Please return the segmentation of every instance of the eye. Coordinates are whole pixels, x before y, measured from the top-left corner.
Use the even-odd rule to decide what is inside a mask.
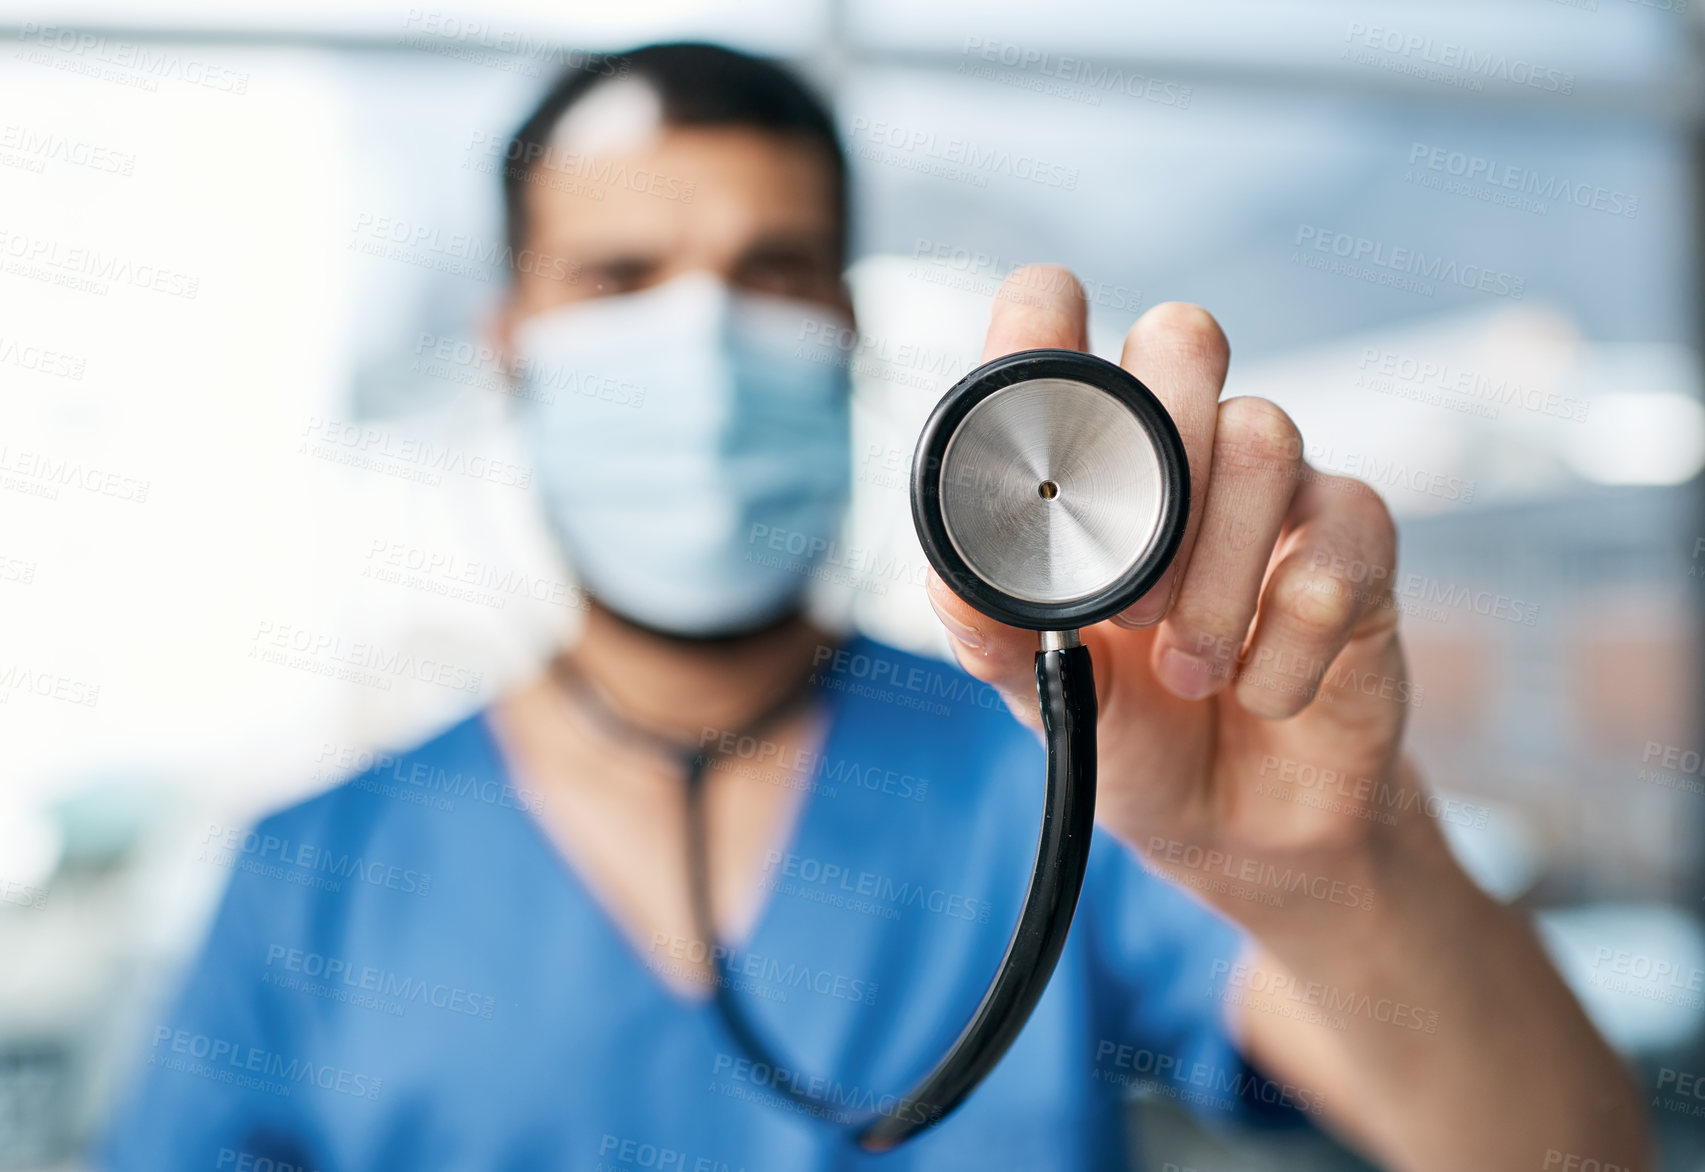
[[[624,257],[586,264],[580,271],[578,280],[594,296],[608,296],[637,291],[655,282],[659,269],[658,262],[646,258]]]
[[[829,248],[802,244],[781,244],[777,243],[754,249],[741,258],[732,275],[734,283],[751,290],[782,296],[812,300],[833,300],[838,289],[839,271]]]

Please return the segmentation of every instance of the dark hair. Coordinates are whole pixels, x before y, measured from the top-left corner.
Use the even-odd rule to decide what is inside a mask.
[[[663,122],[672,127],[748,127],[783,135],[796,135],[821,147],[832,169],[834,210],[841,229],[843,254],[847,231],[846,161],[827,106],[791,72],[768,60],[707,43],[672,43],[651,45],[613,56],[589,55],[585,66],[572,69],[559,79],[513,137],[504,156],[503,183],[507,239],[512,257],[521,254],[527,232],[525,194],[531,171],[546,154],[546,144],[562,116],[601,83],[614,78],[638,78],[652,85],[661,100]]]

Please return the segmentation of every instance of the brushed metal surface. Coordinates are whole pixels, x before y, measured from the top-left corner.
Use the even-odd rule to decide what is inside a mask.
[[[940,488],[943,521],[950,540],[969,567],[993,587],[1028,602],[1061,603],[1087,598],[1117,582],[1152,544],[1161,520],[1162,478],[1159,455],[1143,424],[1120,400],[1092,386],[1068,379],[1049,378],[1024,381],[999,390],[972,408],[954,433],[943,454]]]

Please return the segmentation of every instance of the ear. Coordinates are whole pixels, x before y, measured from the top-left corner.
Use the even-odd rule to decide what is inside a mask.
[[[479,320],[479,341],[496,355],[496,366],[505,379],[515,379],[515,329],[523,318],[515,292],[510,292],[505,298],[482,314]]]
[[[512,370],[515,356],[514,345],[514,333],[523,315],[516,293],[512,290],[502,301],[482,315],[480,326],[481,341],[497,355],[498,370],[508,373]]]
[[[837,285],[839,296],[835,307],[844,313],[856,333],[857,323],[852,294],[849,283],[843,278]]]

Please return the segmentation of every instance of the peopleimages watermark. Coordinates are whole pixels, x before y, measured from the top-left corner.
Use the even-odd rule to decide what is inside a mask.
[[[879,988],[878,983],[804,963],[746,951],[719,943],[708,946],[701,940],[659,931],[653,933],[646,964],[655,970],[680,979],[714,983],[767,1000],[785,1002],[790,991],[802,990],[827,998],[874,1006]],[[703,967],[708,963],[711,970],[707,973]]]
[[[396,797],[446,812],[454,810],[457,800],[472,800],[488,806],[534,812],[544,809],[543,792],[517,787],[502,778],[436,765],[408,753],[397,754],[324,741],[314,768],[314,779],[321,782],[348,779],[350,786],[387,797]]]
[[[1634,1168],[1575,1153],[1568,1153],[1548,1148],[1540,1172],[1554,1169],[1558,1172],[1635,1172]]]
[[[135,504],[145,504],[148,498],[151,482],[117,471],[87,464],[81,458],[63,457],[41,452],[22,451],[0,444],[0,488],[49,500],[58,500],[61,488],[76,488],[89,493]]]
[[[1432,297],[1437,283],[1514,299],[1523,298],[1527,283],[1525,278],[1481,264],[1467,262],[1410,246],[1389,246],[1385,242],[1317,225],[1299,224],[1293,244],[1292,261],[1307,268]]]
[[[871,1116],[883,1116],[924,1123],[933,1122],[940,1114],[939,1110],[903,1096],[860,1087],[719,1051],[713,1059],[709,1090],[742,1100],[767,1104],[843,1124]],[[766,1095],[745,1090],[746,1086],[772,1092]]]
[[[391,1016],[403,1016],[410,1003],[455,1014],[490,1020],[495,1015],[496,999],[446,982],[434,981],[278,943],[268,944],[261,984],[381,1011]]]
[[[1346,1031],[1351,1017],[1421,1033],[1436,1034],[1440,1019],[1439,1012],[1390,998],[1349,990],[1318,981],[1303,981],[1291,975],[1247,962],[1215,960],[1210,969],[1210,991],[1219,990],[1220,1000]]]
[[[867,444],[855,476],[858,483],[909,495],[912,449],[872,442]]]
[[[1576,78],[1575,73],[1501,52],[1483,52],[1459,43],[1385,27],[1352,22],[1347,25],[1343,58],[1357,64],[1475,92],[1483,91],[1488,80],[1565,96],[1573,94]]]
[[[232,1172],[318,1172],[310,1167],[277,1160],[271,1156],[229,1148],[220,1148],[214,1167],[216,1171],[226,1169]]]
[[[1388,825],[1395,824],[1399,812],[1419,813],[1442,824],[1483,829],[1490,822],[1490,808],[1382,780],[1362,777],[1273,754],[1263,755],[1255,790],[1257,794]]]
[[[802,321],[793,357],[817,364],[844,368],[855,376],[934,393],[957,380],[975,364],[963,354],[908,340],[895,344],[885,337],[813,317]]]
[[[483,672],[366,640],[347,640],[340,634],[272,620],[260,620],[246,657],[275,666],[285,667],[389,692],[397,679],[408,679],[477,695],[484,686]]]
[[[383,1080],[328,1063],[319,1063],[235,1041],[161,1024],[154,1029],[148,1065],[193,1074],[246,1089],[256,1089],[289,1098],[298,1087],[310,1087],[363,1099],[378,1099]]]
[[[398,40],[399,45],[532,78],[568,70],[605,78],[628,77],[632,62],[626,57],[579,49],[517,29],[501,27],[483,20],[472,20],[433,9],[410,8]]]
[[[475,234],[458,231],[447,232],[438,227],[393,216],[361,212],[355,218],[347,248],[360,254],[396,261],[486,283],[506,281],[511,271],[533,274],[550,281],[572,284],[578,280],[580,264],[556,255],[525,247],[518,250],[503,242],[486,240]]]
[[[1705,1009],[1705,969],[1680,965],[1674,961],[1628,950],[1600,946],[1595,948],[1588,985],[1646,1000],[1681,1006],[1696,1010]]]
[[[811,683],[827,690],[863,697],[937,716],[951,715],[954,705],[968,703],[987,710],[1004,710],[1004,702],[996,688],[962,673],[922,666],[893,656],[856,651],[834,645],[818,645],[813,654]]]
[[[1354,386],[1490,419],[1498,419],[1500,407],[1511,407],[1540,415],[1576,422],[1586,422],[1590,401],[1564,395],[1554,390],[1548,391],[1504,377],[1496,377],[1442,361],[1417,358],[1384,348],[1368,347],[1363,349]]]
[[[1306,457],[1313,467],[1304,465],[1298,474],[1301,480],[1323,483],[1321,473],[1349,477],[1377,490],[1400,488],[1418,495],[1458,504],[1472,504],[1477,494],[1477,481],[1411,464],[1402,458],[1388,458],[1369,453],[1339,451],[1325,446],[1311,446],[1306,449]],[[1337,486],[1347,491],[1366,491],[1351,484]]]
[[[46,907],[48,889],[10,879],[0,879],[0,902],[11,906],[24,907],[40,910]]]
[[[548,406],[554,405],[564,393],[640,409],[644,406],[648,388],[624,378],[525,355],[506,355],[493,345],[423,331],[418,334],[409,372]]]
[[[1640,197],[1605,186],[1461,151],[1414,141],[1410,146],[1405,181],[1434,190],[1541,215],[1548,214],[1550,201],[1631,219],[1638,216]]]
[[[5,336],[0,334],[0,363],[31,372],[75,382],[82,381],[87,363],[86,358],[65,353]]]
[[[28,695],[91,708],[98,703],[101,685],[77,679],[57,672],[45,670],[13,662],[0,671],[0,703],[9,703],[14,695]]]
[[[149,92],[157,92],[161,80],[176,80],[188,85],[236,95],[246,94],[251,75],[182,55],[178,50],[153,44],[113,39],[104,34],[25,21],[19,30],[23,45],[15,54],[19,59]]]
[[[352,880],[399,893],[420,896],[430,895],[432,877],[428,872],[288,838],[211,821],[203,834],[199,861],[284,880],[295,884],[333,892],[343,891],[343,881]]]
[[[860,116],[853,117],[850,139],[853,154],[864,161],[882,163],[934,177],[961,182],[980,188],[987,187],[990,176],[1009,178],[1057,190],[1076,191],[1080,177],[1080,170],[1024,152],[914,125]]]
[[[1665,1066],[1659,1071],[1655,1086],[1655,1096],[1651,1105],[1661,1107],[1666,1110],[1696,1117],[1705,1117],[1705,1079],[1696,1074]]]
[[[763,877],[760,884],[765,890],[894,921],[908,908],[977,924],[989,924],[993,905],[989,901],[927,885],[808,856],[773,850],[766,852]]]
[[[915,562],[891,553],[885,556],[874,548],[844,545],[840,540],[755,522],[749,530],[746,560],[761,566],[780,569],[817,580],[839,584],[877,595],[886,595],[891,584],[901,583],[923,588],[928,568],[925,562]]]
[[[1173,1054],[1103,1039],[1097,1042],[1094,1077],[1099,1081],[1228,1110],[1240,1101],[1285,1106],[1317,1117],[1325,1108],[1325,1096],[1320,1092],[1263,1077],[1247,1067],[1225,1068],[1213,1063],[1185,1060]]]
[[[524,490],[531,488],[533,469],[498,456],[472,451],[459,445],[393,429],[376,422],[362,422],[309,416],[300,432],[296,454],[356,469],[418,482],[431,487],[441,486],[448,475]]]
[[[1051,266],[1011,261],[991,252],[920,237],[915,242],[911,260],[915,262],[907,275],[937,285],[991,296],[998,292],[1007,299],[1033,304],[1049,303],[1061,292],[1080,292],[1089,305],[1134,314],[1142,310],[1142,292],[1118,283],[1070,274]],[[1026,294],[1033,289],[1037,296],[1027,301]]]
[[[1343,593],[1365,606],[1397,609],[1400,613],[1439,622],[1447,621],[1447,609],[1528,627],[1536,626],[1541,612],[1540,604],[1498,591],[1477,588],[1465,583],[1453,583],[1415,572],[1395,571],[1387,565],[1378,565],[1322,549],[1310,555],[1309,568],[1321,572],[1310,583],[1310,591]]]
[[[547,189],[575,195],[597,202],[605,200],[609,191],[620,189],[674,202],[691,203],[696,199],[696,181],[637,166],[621,159],[567,150],[553,143],[523,142],[477,129],[471,135],[462,169],[524,182]]]
[[[1705,795],[1705,756],[1697,750],[1647,740],[1642,751],[1638,780],[1668,788]]]
[[[730,773],[763,779],[775,775],[784,788],[796,788],[834,797],[842,786],[917,802],[925,800],[930,790],[930,780],[877,763],[868,763],[844,757],[834,757],[818,749],[788,745],[739,730],[720,729],[707,726],[701,732],[700,748],[720,767],[732,766]]]
[[[730,1162],[646,1141],[605,1133],[600,1136],[598,1151],[599,1161],[592,1172],[630,1172],[634,1169],[656,1172],[746,1172],[743,1165],[738,1168]]]
[[[1103,94],[1117,94],[1183,110],[1189,107],[1193,91],[1188,84],[1161,79],[1072,56],[1021,46],[1007,40],[967,35],[958,72],[1016,88],[1092,106],[1100,106]]]
[[[0,272],[96,296],[106,296],[114,286],[126,286],[192,301],[199,295],[200,278],[177,270],[84,245],[79,245],[0,229]]]
[[[0,124],[0,164],[36,173],[44,173],[49,161],[98,172],[128,178],[133,175],[136,162],[135,154],[52,131],[44,131],[16,123]]]
[[[0,553],[0,583],[14,583],[27,586],[33,584],[38,570],[38,565],[34,560]]]
[[[1179,882],[1206,893],[1228,895],[1273,907],[1284,907],[1286,894],[1299,894],[1325,903],[1362,910],[1372,910],[1375,896],[1371,888],[1289,865],[1283,868],[1267,861],[1244,857],[1155,834],[1148,841],[1144,857],[1151,863],[1167,863],[1172,869],[1169,873]]]
[[[521,598],[567,610],[585,610],[590,604],[577,584],[562,578],[534,575],[448,550],[374,536],[370,542],[361,578],[503,611],[511,599]]]
[[[1202,633],[1195,638],[1194,655],[1208,663],[1216,678],[1250,684],[1278,694],[1295,697],[1317,697],[1328,704],[1344,693],[1392,701],[1419,709],[1424,699],[1425,686],[1404,677],[1363,670],[1322,657],[1305,655],[1270,646],[1261,646],[1243,658],[1243,639]]]

